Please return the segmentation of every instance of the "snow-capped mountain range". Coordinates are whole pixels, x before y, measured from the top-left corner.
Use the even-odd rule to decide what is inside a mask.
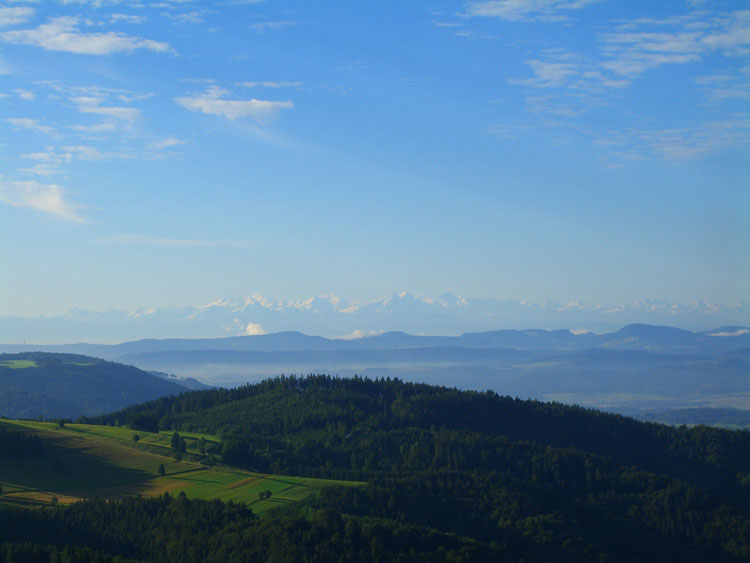
[[[124,311],[93,312],[75,309],[64,315],[53,317],[0,316],[0,343],[56,343],[80,341],[110,343],[141,338],[197,338],[260,334],[292,330],[329,337],[355,338],[395,330],[418,334],[457,335],[466,332],[506,329],[538,328],[601,332],[614,330],[631,323],[661,324],[692,330],[704,330],[725,325],[750,325],[750,303],[744,301],[731,306],[714,304],[704,301],[682,304],[653,299],[641,299],[625,305],[613,305],[608,303],[590,304],[573,301],[563,304],[547,300],[543,302],[501,300],[490,298],[473,298],[447,293],[433,299],[403,292],[371,301],[354,301],[331,295],[292,300],[270,299],[257,293],[241,299],[217,299],[204,305],[180,307],[151,307],[128,312]]]

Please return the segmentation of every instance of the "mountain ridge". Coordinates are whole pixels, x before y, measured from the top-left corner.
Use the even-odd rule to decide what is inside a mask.
[[[0,352],[15,353],[32,350],[90,354],[106,359],[113,359],[133,354],[174,351],[219,350],[234,351],[295,351],[328,350],[383,349],[423,347],[448,347],[556,350],[578,350],[601,347],[612,349],[638,349],[688,351],[698,346],[711,351],[723,351],[750,346],[750,329],[741,326],[725,327],[698,332],[694,332],[669,326],[632,323],[610,333],[598,334],[588,332],[577,334],[568,329],[507,329],[464,333],[459,336],[416,335],[401,331],[392,331],[356,339],[329,338],[305,334],[299,331],[284,331],[270,334],[191,339],[185,338],[143,339],[114,344],[73,343],[69,344],[37,345],[0,344]],[[725,334],[728,327],[733,332]]]
[[[561,329],[569,328],[599,332],[610,332],[630,323],[641,322],[659,325],[672,325],[691,330],[703,330],[711,326],[738,326],[750,324],[750,302],[741,302],[731,305],[721,305],[698,301],[686,304],[653,299],[641,299],[625,305],[593,304],[574,301],[563,304],[549,300],[539,303],[526,300],[518,301],[444,294],[435,299],[404,292],[369,301],[349,300],[331,295],[292,300],[270,299],[260,295],[230,300],[221,298],[200,306],[142,308],[134,311],[112,311],[100,312],[75,309],[65,314],[49,317],[0,316],[0,341],[11,342],[26,339],[50,343],[59,342],[59,334],[66,334],[69,340],[112,342],[147,338],[182,337],[193,338],[275,333],[290,329],[337,338],[402,330],[414,334],[483,332],[501,327]]]

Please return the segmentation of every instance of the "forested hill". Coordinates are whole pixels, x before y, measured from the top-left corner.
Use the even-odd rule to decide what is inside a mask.
[[[186,388],[133,367],[86,356],[71,354],[30,352],[17,354],[0,354],[0,415],[13,418],[75,418],[84,414],[99,414],[166,395],[178,394]]]
[[[563,559],[644,560],[716,560],[750,556],[750,433],[702,427],[676,428],[559,404],[517,400],[490,392],[478,393],[392,380],[340,379],[326,376],[283,377],[231,390],[199,391],[163,398],[89,421],[107,424],[117,419],[136,427],[209,432],[223,437],[222,461],[262,471],[369,481],[366,489],[328,491],[315,505],[353,517],[379,518],[469,537],[483,545],[524,545],[540,558]]]

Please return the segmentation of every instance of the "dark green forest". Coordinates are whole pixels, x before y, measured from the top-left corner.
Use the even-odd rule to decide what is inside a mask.
[[[365,481],[363,487],[330,487],[315,497],[256,518],[243,506],[182,498],[134,499],[118,502],[89,502],[47,510],[0,509],[0,560],[93,560],[204,561],[417,561],[730,561],[750,559],[750,433],[703,427],[671,427],[581,408],[391,380],[343,379],[314,375],[306,378],[284,377],[238,388],[189,392],[137,405],[105,416],[80,419],[103,425],[125,420],[132,428],[208,432],[222,437],[222,462],[264,472]]]
[[[38,352],[27,352],[16,354],[0,354],[0,415],[13,418],[33,419],[38,418],[54,419],[59,417],[74,418],[82,414],[100,414],[162,396],[179,393],[186,389],[176,383],[162,379],[132,366],[80,355]]]

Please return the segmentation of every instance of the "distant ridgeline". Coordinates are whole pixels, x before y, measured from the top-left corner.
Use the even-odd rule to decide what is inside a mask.
[[[76,344],[39,347],[46,351],[86,354],[135,366],[185,387],[199,389],[202,385],[187,375],[214,385],[232,387],[281,374],[327,373],[348,376],[384,377],[477,390],[492,389],[500,394],[577,404],[630,415],[678,423],[750,426],[750,394],[746,378],[750,370],[750,327],[727,326],[697,333],[672,327],[634,324],[608,334],[579,333],[566,330],[501,330],[455,336],[419,336],[395,332],[348,340],[309,336],[295,332],[207,339],[149,339],[110,345]],[[19,351],[23,347],[0,345],[0,351]],[[747,411],[730,414],[715,409],[735,409]]]
[[[274,538],[279,560],[411,560],[429,557],[434,560],[585,561],[732,561],[750,558],[750,432],[703,427],[671,427],[561,404],[518,400],[488,392],[480,393],[391,380],[343,379],[314,375],[306,378],[284,377],[238,388],[190,392],[149,402],[87,421],[102,424],[127,421],[131,426],[210,433],[221,436],[223,462],[265,472],[368,481],[367,487],[325,489],[320,496],[264,517],[262,527]],[[237,551],[251,554],[261,540],[254,530],[238,541]]]
[[[187,389],[172,381],[167,381],[134,367],[81,355],[53,353],[30,352],[18,354],[0,354],[0,415],[13,418],[75,418],[81,415],[103,413],[162,396],[179,393]]]

